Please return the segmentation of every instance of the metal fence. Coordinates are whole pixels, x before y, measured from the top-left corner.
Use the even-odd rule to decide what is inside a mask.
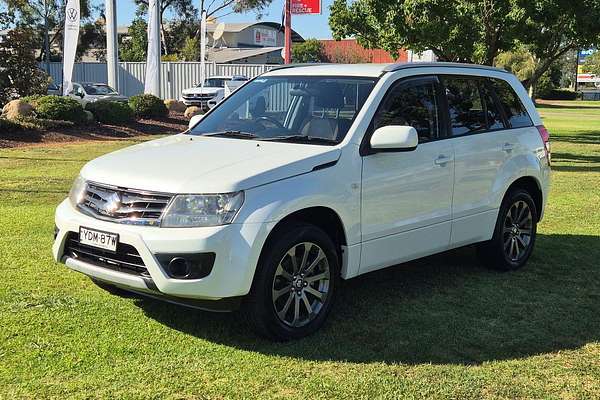
[[[200,83],[200,62],[161,62],[161,94],[163,98],[179,98],[183,90]],[[119,92],[127,97],[143,93],[145,77],[145,62],[120,62],[118,71],[119,87]],[[224,64],[206,63],[207,76],[216,75],[244,75],[251,78],[268,71],[277,65],[253,64]],[[87,62],[87,63],[75,63],[73,74],[73,82],[90,82],[107,83],[108,76],[106,63]],[[62,62],[50,63],[50,74],[54,81],[59,84],[62,80]],[[40,64],[41,69],[45,69],[45,64]]]

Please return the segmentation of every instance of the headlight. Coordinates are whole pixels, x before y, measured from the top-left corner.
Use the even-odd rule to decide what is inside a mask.
[[[242,205],[244,200],[244,193],[240,191],[235,193],[198,195],[177,195],[173,200],[163,217],[161,227],[201,227],[222,225],[231,223]]]
[[[75,180],[69,193],[69,199],[71,203],[76,208],[83,200],[87,190],[87,184],[85,180],[79,175]]]

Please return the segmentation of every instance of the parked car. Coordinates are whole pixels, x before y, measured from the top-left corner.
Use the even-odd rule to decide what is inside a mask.
[[[442,63],[394,64],[390,65],[320,65],[283,68],[265,73],[242,87],[204,115],[195,117],[188,131],[107,154],[84,165],[67,199],[57,207],[54,257],[103,285],[203,309],[230,310],[242,305],[257,331],[275,340],[299,338],[314,332],[326,321],[342,280],[465,245],[476,244],[482,262],[503,271],[522,268],[533,251],[537,227],[547,202],[550,176],[550,137],[525,89],[514,75],[502,70],[483,66]]]
[[[120,102],[128,102],[128,97],[119,94],[117,91],[106,84],[102,83],[85,82],[77,83],[73,83],[73,88],[68,95],[78,101],[85,107],[89,103],[104,100]]]
[[[60,86],[54,83],[50,83],[48,86],[47,94],[50,95],[62,96],[62,91]]]
[[[225,98],[229,91],[233,91],[248,81],[247,77],[240,75],[234,75],[232,76],[213,76],[208,78],[204,81],[204,85],[199,84],[194,87],[183,90],[180,100],[187,106],[197,106],[203,109],[209,109],[215,106],[217,103]]]

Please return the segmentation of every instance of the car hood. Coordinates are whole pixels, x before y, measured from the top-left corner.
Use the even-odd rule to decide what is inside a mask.
[[[340,149],[328,146],[247,140],[241,139],[194,136],[180,134],[129,147],[100,157],[86,164],[81,173],[86,180],[134,189],[172,193],[224,193],[247,189],[312,171],[315,167],[328,163],[337,161],[340,155]]]
[[[211,94],[216,93],[225,89],[218,87],[206,87],[202,88],[200,87],[196,87],[194,88],[190,88],[183,90],[182,94]]]

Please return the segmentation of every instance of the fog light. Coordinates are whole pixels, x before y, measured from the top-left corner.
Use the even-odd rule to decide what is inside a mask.
[[[206,277],[211,273],[215,259],[215,253],[174,254],[168,253],[164,253],[155,255],[164,271],[170,278],[177,279],[184,279],[188,280],[193,279],[200,279]]]
[[[190,274],[191,270],[189,263],[187,260],[181,257],[175,257],[170,261],[168,265],[168,269],[169,273],[172,277],[180,279],[184,279]]]

